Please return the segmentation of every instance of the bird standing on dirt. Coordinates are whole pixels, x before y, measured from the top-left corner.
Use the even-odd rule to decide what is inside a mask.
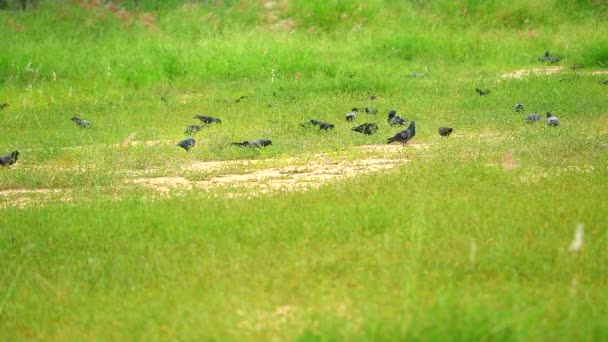
[[[453,132],[453,128],[447,127],[439,127],[438,131],[439,135],[443,137],[447,137]]]
[[[80,127],[85,128],[90,126],[91,124],[91,122],[89,120],[81,119],[75,116],[71,118],[71,122],[72,121],[78,125]]]
[[[221,124],[222,121],[219,119],[214,117],[201,115],[198,115],[193,118],[198,119],[201,121],[206,124],[216,123]]]
[[[259,148],[271,145],[272,141],[271,140],[263,139],[259,139],[255,140],[251,140],[240,142],[235,142],[230,144],[233,145],[243,147]]]
[[[393,125],[404,125],[407,123],[406,120],[396,114],[396,110],[391,110],[390,112],[389,110],[387,122],[392,126]]]
[[[0,110],[2,110],[10,106],[9,105],[8,103],[3,103],[1,104],[0,105]]]
[[[400,144],[404,145],[415,136],[415,121],[412,121],[407,129],[400,132],[395,135],[387,140],[387,144],[389,144],[396,141],[402,143]]]
[[[378,130],[378,125],[375,123],[365,123],[353,128],[352,129],[352,130],[366,135],[370,135],[374,133]]]
[[[19,153],[18,151],[14,151],[10,153],[5,155],[0,156],[0,166],[4,167],[9,166],[15,164],[18,158]]]
[[[186,138],[178,143],[177,146],[181,147],[187,151],[189,151],[189,149],[195,146],[196,142],[193,138]]]
[[[524,110],[524,105],[520,103],[519,103],[514,106],[514,110],[517,112],[520,112]]]
[[[559,126],[560,122],[558,118],[554,116],[553,115],[552,113],[548,112],[546,113],[547,117],[547,125],[550,126]]]
[[[531,115],[527,115],[524,119],[524,121],[528,123],[532,123],[536,122],[540,120],[540,115],[536,114],[529,114]]]
[[[490,92],[490,90],[486,89],[487,90],[483,90],[476,88],[475,91],[481,96],[485,96],[489,94]]]

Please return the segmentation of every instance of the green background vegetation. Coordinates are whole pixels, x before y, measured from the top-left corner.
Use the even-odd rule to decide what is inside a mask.
[[[608,85],[602,85],[608,60],[608,6],[605,1],[379,1],[136,1],[108,2],[42,1],[22,12],[13,3],[0,13],[0,101],[11,105],[0,113],[0,153],[20,149],[22,157],[13,168],[0,170],[1,189],[69,189],[69,198],[20,206],[5,205],[0,214],[0,340],[165,340],[169,339],[278,340],[606,340],[608,336],[607,276]],[[235,189],[175,190],[164,196],[144,187],[125,187],[123,170],[148,171],[157,176],[207,177],[186,167],[193,161],[263,159],[279,164],[289,157],[303,163],[317,152],[353,159],[366,157],[356,146],[384,143],[396,130],[385,125],[385,113],[392,108],[419,125],[415,141],[430,145],[423,150],[406,146],[399,155],[412,161],[395,169],[326,184],[315,190],[233,198],[223,196]],[[222,117],[223,125],[203,129],[189,154],[174,146],[196,113]],[[515,69],[545,67],[536,59],[548,50],[562,58],[560,74],[513,79],[500,76]],[[378,106],[378,118],[359,114],[358,122],[377,121],[381,130],[368,138],[352,132],[343,117],[352,107]],[[523,124],[523,114],[551,111],[563,121],[558,129]],[[274,145],[259,152],[232,148],[227,143],[260,137],[272,138]],[[336,130],[325,133],[300,128],[298,124],[312,117],[336,123]],[[578,222],[585,224],[585,245],[576,254],[567,250]],[[171,141],[166,144],[113,147],[135,131],[137,140]],[[75,115],[94,121],[91,129],[80,130],[68,119]],[[441,140],[435,130],[440,125],[453,126],[454,136]],[[476,96],[475,87],[491,89],[489,97]],[[526,113],[514,113],[514,103],[525,103]],[[427,73],[423,78],[407,77],[414,72]],[[576,63],[585,68],[569,70]]]

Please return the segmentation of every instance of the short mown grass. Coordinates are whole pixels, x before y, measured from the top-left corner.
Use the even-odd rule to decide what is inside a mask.
[[[588,1],[411,1],[407,2],[369,1],[190,2],[146,0],[105,4],[42,1],[26,11],[0,10],[0,101],[11,105],[0,112],[0,153],[21,150],[16,166],[0,169],[0,191],[49,189],[57,192],[22,195],[0,194],[0,339],[5,340],[390,340],[606,340],[608,336],[607,267],[608,102],[605,68],[608,47],[605,3]],[[209,189],[174,188],[164,192],[129,182],[135,177],[178,177],[201,182],[211,177],[295,165],[294,174],[310,169],[309,161],[321,158],[331,161],[377,158],[404,159],[403,165],[382,172],[331,181],[305,191],[280,190],[267,193],[235,184]],[[416,147],[407,146],[397,153],[364,150],[361,145],[382,145],[399,130],[385,123],[390,108],[417,124]],[[224,121],[196,134],[197,146],[187,153],[175,146],[196,114],[214,115]],[[545,67],[536,59],[547,50],[561,57],[562,72],[514,79],[502,75],[515,69]],[[551,111],[562,120],[560,128],[523,124],[524,115]],[[188,169],[194,162],[256,160],[257,164],[233,165],[213,171]],[[271,138],[274,145],[261,150],[239,149],[229,143],[256,138]],[[344,115],[354,107],[377,106],[378,115],[359,113],[355,123],[344,122]],[[369,137],[350,131],[362,122],[378,122],[379,132]],[[584,224],[584,246],[575,252],[568,249],[578,224]],[[313,118],[336,124],[328,133],[299,124]],[[68,119],[76,115],[93,121],[91,128],[81,130]],[[453,136],[441,139],[435,130],[443,124],[454,128]],[[475,88],[491,89],[489,96],[477,96]],[[516,102],[526,105],[523,114],[512,110]],[[422,78],[407,77],[413,72],[426,73]],[[582,64],[584,69],[570,70],[572,64]]]

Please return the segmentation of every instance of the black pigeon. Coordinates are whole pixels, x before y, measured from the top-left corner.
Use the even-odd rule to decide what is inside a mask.
[[[194,134],[198,132],[202,129],[202,127],[198,125],[190,125],[185,129],[184,133],[185,135],[189,135]]]
[[[490,90],[486,89],[487,90],[483,90],[476,88],[475,91],[481,96],[485,96],[489,94],[490,92]]]
[[[400,132],[395,135],[387,140],[387,144],[389,144],[396,141],[402,143],[400,144],[404,145],[415,136],[415,121],[412,121],[407,129]]]
[[[514,106],[514,110],[517,112],[520,112],[524,110],[524,105],[520,103],[519,103]]]
[[[539,61],[544,62],[550,62],[551,64],[556,63],[560,61],[560,58],[555,56],[551,55],[549,51],[546,51],[544,55],[538,58]]]
[[[240,142],[235,142],[230,144],[232,145],[244,147],[259,148],[271,145],[272,141],[271,140],[263,139],[258,139],[256,140],[251,140]]]
[[[356,119],[356,115],[355,111],[353,111],[348,113],[347,113],[345,117],[346,120],[349,121],[354,121]]]
[[[0,110],[2,110],[10,106],[9,105],[8,103],[3,103],[1,104],[0,105]]]
[[[12,165],[17,161],[19,153],[18,151],[14,151],[10,153],[5,155],[0,156],[0,166],[4,167]]]
[[[352,130],[366,135],[370,135],[374,133],[378,130],[378,125],[375,123],[365,123],[363,124],[352,128]]]
[[[447,137],[453,132],[453,128],[449,127],[439,127],[438,131],[439,135],[443,137]]]
[[[317,126],[322,130],[327,130],[332,129],[336,126],[330,123],[324,122],[323,122],[312,119],[312,120],[308,121],[310,122],[310,124]]]
[[[209,116],[198,115],[193,118],[198,119],[201,121],[206,124],[216,123],[221,124],[221,120],[217,118]]]
[[[83,128],[89,127],[91,124],[91,122],[89,120],[81,119],[77,117],[72,117],[71,120],[79,126]]]
[[[536,114],[531,114],[524,117],[524,121],[528,123],[532,123],[536,122],[540,120],[540,115]]]
[[[177,146],[181,147],[187,151],[189,151],[189,149],[195,146],[196,142],[193,138],[186,138],[178,143]]]
[[[558,118],[554,116],[553,115],[552,113],[548,112],[546,113],[547,117],[547,125],[552,126],[559,126],[560,122]]]
[[[404,125],[407,123],[406,120],[396,114],[396,110],[391,110],[390,112],[389,110],[387,122],[390,124],[388,125]]]

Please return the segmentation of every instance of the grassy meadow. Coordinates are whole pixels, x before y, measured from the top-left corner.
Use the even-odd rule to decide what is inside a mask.
[[[219,340],[357,341],[384,340],[443,341],[606,341],[608,330],[608,84],[608,2],[573,0],[453,1],[323,0],[235,1],[41,1],[24,11],[12,0],[0,13],[0,103],[10,104],[0,111],[0,154],[20,150],[18,163],[0,170],[0,340]],[[371,159],[397,161],[398,167],[313,184],[304,191],[285,188],[267,192],[236,181],[213,187],[177,186],[162,190],[132,181],[137,178],[177,178],[199,183],[229,174],[238,176],[269,168],[297,167],[280,173],[285,179],[311,167],[311,160],[331,166]],[[404,148],[383,149],[387,138],[401,130],[385,123],[389,109],[417,123],[416,136]],[[175,146],[198,113],[222,118],[222,124],[206,127],[194,136],[198,143],[189,153]],[[268,137],[274,144],[261,150],[233,147],[230,142]],[[354,107],[378,107],[378,114],[358,113],[355,123],[346,122],[343,116]],[[378,122],[379,132],[368,137],[350,130],[363,122]],[[311,118],[336,124],[329,132],[299,126]],[[508,74],[523,69],[559,67],[557,73]],[[547,127],[543,118],[548,110],[561,119],[560,127]],[[73,115],[93,121],[91,127],[82,130],[69,120]],[[583,246],[571,248],[578,225],[584,225]],[[537,59],[548,50],[562,61],[547,65]],[[454,135],[443,139],[436,133],[439,126],[454,127]],[[524,115],[541,113],[541,122],[525,124]],[[216,170],[193,167],[210,162],[224,163]],[[491,89],[488,96],[477,96],[474,88]],[[517,102],[525,105],[523,113],[513,111]]]

